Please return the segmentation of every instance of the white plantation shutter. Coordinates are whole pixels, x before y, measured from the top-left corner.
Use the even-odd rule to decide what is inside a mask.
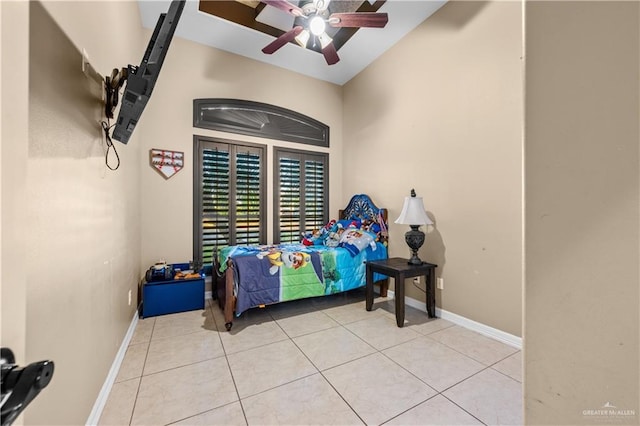
[[[275,183],[276,200],[274,204],[276,209],[275,215],[276,227],[274,234],[276,243],[299,243],[303,233],[312,231],[324,225],[328,219],[328,154],[292,150],[276,149],[276,173],[277,179]]]

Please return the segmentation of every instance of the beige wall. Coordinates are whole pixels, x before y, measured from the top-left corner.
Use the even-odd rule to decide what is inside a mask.
[[[525,417],[527,424],[640,424],[639,326],[639,201],[640,33],[640,8],[638,2],[526,2],[526,293],[525,340]],[[628,413],[595,415],[593,411],[602,409],[608,403]]]
[[[444,278],[444,291],[437,290],[438,306],[446,310],[521,337],[522,295],[522,107],[523,102],[521,5],[516,2],[450,2],[345,86],[344,179],[343,194],[369,192],[379,205],[389,208],[390,222],[398,217],[403,201],[412,187],[424,198],[425,206],[435,225],[429,229],[425,244],[420,251],[421,258],[438,264],[437,275]],[[403,237],[409,227],[390,223],[390,255],[408,257],[409,251]],[[407,282],[407,295],[424,301],[424,294]]]
[[[24,273],[27,269],[26,256],[27,248],[24,236],[27,223],[23,219],[26,200],[26,167],[28,140],[28,68],[29,58],[24,52],[28,51],[29,35],[29,8],[27,3],[11,2],[0,2],[1,25],[0,29],[2,62],[1,67],[0,90],[2,94],[0,122],[1,175],[1,198],[1,255],[0,259],[1,271],[0,283],[1,307],[0,312],[1,324],[0,335],[2,347],[10,347],[14,353],[17,362],[24,363],[26,359],[26,277]]]
[[[128,52],[138,57],[143,45],[136,3],[127,2],[58,2],[45,4],[55,19],[37,2],[9,4],[2,2],[3,34],[3,155],[2,174],[3,228],[2,243],[3,269],[2,344],[13,348],[22,364],[50,358],[56,364],[53,380],[29,406],[24,415],[24,424],[83,424],[87,419],[134,314],[136,304],[128,305],[128,291],[137,292],[140,250],[138,146],[118,147],[122,162],[120,170],[111,173],[104,165],[104,148],[99,121],[102,114],[101,85],[82,74],[80,48],[87,50],[96,69],[106,75],[114,65],[121,66]],[[11,32],[11,49],[5,49],[5,28]]]
[[[115,143],[123,163],[118,172],[106,172],[96,120],[95,90],[81,73],[76,49],[86,48],[96,69],[103,73],[139,60],[150,31],[140,29],[137,6],[132,2],[45,2],[45,7],[70,40],[66,40],[38,6],[24,3],[0,2],[2,61],[2,149],[1,153],[2,257],[2,346],[12,346],[21,363],[50,358],[56,362],[55,378],[26,411],[26,424],[79,424],[85,422],[134,312],[126,300],[144,269],[159,258],[176,261],[192,259],[192,134],[230,138],[237,136],[192,128],[192,98],[225,97],[256,100],[296,110],[331,125],[331,212],[338,210],[353,193],[368,192],[379,205],[389,208],[391,222],[398,216],[404,196],[415,187],[435,222],[419,255],[438,264],[446,288],[437,295],[441,308],[521,337],[522,258],[523,90],[521,5],[517,2],[450,2],[343,88],[179,39],[175,39],[150,103],[129,145]],[[636,417],[621,419],[631,425],[638,422],[639,273],[638,60],[639,5],[630,1],[617,4],[528,2],[527,7],[526,132],[526,252],[525,391],[527,424],[597,424],[583,413],[609,402],[621,409],[635,410]],[[186,151],[187,167],[166,181],[147,164],[151,147]],[[390,255],[407,256],[403,227],[391,223]],[[270,177],[273,141],[237,135],[238,139],[268,144]],[[43,36],[50,35],[27,54],[30,38]],[[424,300],[423,294],[408,284],[408,296]],[[171,204],[154,195],[171,193]],[[47,47],[65,53],[50,56]],[[371,173],[371,165],[381,166],[381,172]]]
[[[142,243],[141,269],[145,269],[161,258],[171,262],[183,262],[193,258],[193,208],[193,134],[247,141],[267,145],[267,180],[268,194],[272,194],[273,182],[273,145],[293,147],[300,149],[313,149],[304,145],[193,128],[193,100],[199,98],[228,98],[243,99],[266,103],[300,112],[330,126],[330,148],[314,148],[330,154],[330,210],[334,216],[342,205],[342,151],[343,147],[342,128],[343,112],[341,87],[185,40],[176,37],[172,43],[153,94],[138,128],[140,138],[141,158],[139,164],[141,181]],[[185,152],[185,167],[167,181],[149,165],[149,150],[153,148],[162,148]],[[273,208],[272,195],[268,195],[268,241],[272,242]]]

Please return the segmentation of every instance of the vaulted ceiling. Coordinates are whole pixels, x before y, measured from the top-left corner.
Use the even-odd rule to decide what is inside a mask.
[[[333,39],[340,58],[340,62],[329,66],[317,48],[303,48],[294,43],[289,43],[271,55],[264,54],[261,49],[294,26],[294,17],[281,10],[256,0],[187,0],[175,35],[196,42],[297,72],[311,77],[341,85],[347,82],[441,7],[447,0],[332,0],[329,5],[330,12],[387,12],[389,20],[384,28],[331,28],[326,31]],[[170,0],[153,1],[139,0],[143,27],[153,29],[160,14],[168,11]],[[295,6],[300,0],[290,0]]]

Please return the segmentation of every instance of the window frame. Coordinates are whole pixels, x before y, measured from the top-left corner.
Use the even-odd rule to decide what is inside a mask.
[[[301,156],[301,164],[314,157],[322,159],[324,163],[324,174],[325,178],[323,184],[323,206],[322,221],[324,225],[329,219],[329,153],[325,152],[304,150],[284,147],[274,146],[273,159],[274,166],[273,185],[273,236],[274,244],[278,244],[282,242],[281,237],[281,227],[280,202],[279,204],[281,190],[280,181],[280,159],[282,153],[289,153],[294,155]],[[299,206],[299,211],[300,217],[303,222],[300,227],[302,233],[305,228],[304,224],[306,207],[302,202]],[[300,173],[301,177],[300,188],[301,188],[300,199],[304,200],[305,196],[304,187],[304,172],[302,169]]]
[[[202,98],[193,100],[193,127],[246,135],[328,148],[330,144],[330,129],[328,125],[301,113],[274,105],[254,101],[225,98]],[[212,117],[206,117],[208,111],[214,112]]]
[[[260,160],[261,164],[259,182],[260,217],[259,234],[259,244],[266,244],[267,234],[267,206],[266,199],[267,177],[266,172],[268,165],[268,151],[266,145],[236,140],[198,135],[194,135],[193,141],[194,145],[193,199],[193,255],[194,263],[199,262],[207,275],[211,274],[211,265],[204,264],[203,235],[202,225],[204,217],[202,192],[203,188],[203,151],[208,147],[224,145],[229,148],[230,166],[236,162],[233,158],[238,152],[238,147],[246,147],[260,152]],[[236,210],[237,192],[236,182],[237,168],[229,175],[229,200],[230,210]],[[235,245],[237,241],[236,226],[230,216],[229,223],[229,236],[228,245]]]

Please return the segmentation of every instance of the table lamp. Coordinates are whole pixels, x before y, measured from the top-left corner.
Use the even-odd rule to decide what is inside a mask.
[[[405,234],[405,241],[413,253],[408,263],[415,265],[420,265],[424,263],[418,256],[418,251],[425,241],[425,233],[418,228],[422,225],[434,224],[427,215],[424,206],[422,197],[416,197],[415,189],[411,189],[411,197],[405,197],[404,204],[400,216],[396,219],[395,223],[400,224],[409,225],[412,229]]]

